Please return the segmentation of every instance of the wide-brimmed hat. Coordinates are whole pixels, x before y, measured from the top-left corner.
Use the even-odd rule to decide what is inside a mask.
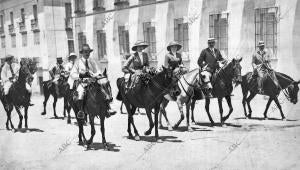
[[[264,41],[259,41],[257,46],[260,47],[260,46],[264,46],[265,45]]]
[[[75,58],[77,58],[77,55],[73,52],[69,54],[68,59]]]
[[[177,51],[181,49],[182,47],[182,45],[175,41],[173,41],[169,43],[167,47],[167,50],[170,51],[172,46],[176,46],[177,47]]]
[[[14,56],[9,54],[7,56],[6,54],[5,61],[13,60],[14,58]]]
[[[143,49],[147,48],[148,46],[148,44],[143,41],[139,41],[141,40],[138,41],[133,45],[132,50],[135,51],[137,50],[137,47],[143,47]]]
[[[216,42],[216,39],[211,37],[210,39],[209,37],[207,42],[209,43],[214,42]]]
[[[84,44],[83,43],[82,47],[83,48],[79,51],[81,55],[83,51],[84,50],[89,50],[87,51],[92,52],[94,50],[90,48],[88,44]],[[84,49],[85,48],[87,49]]]

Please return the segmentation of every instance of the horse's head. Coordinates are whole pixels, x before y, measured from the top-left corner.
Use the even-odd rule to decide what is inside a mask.
[[[213,86],[212,87],[211,79],[212,73],[210,72],[206,69],[208,65],[206,65],[206,67],[205,65],[199,75],[199,82],[205,89],[212,90]]]
[[[37,70],[37,63],[32,60],[33,59],[27,58],[23,58],[20,63],[20,68],[18,80],[20,82],[26,82],[30,84],[32,83],[33,79],[33,75]]]
[[[242,67],[241,67],[240,63],[242,60],[242,58],[236,58],[238,59],[233,58],[231,62],[227,65],[227,68],[230,69],[229,74],[232,74],[233,78],[233,82],[237,84],[241,83],[242,82],[242,78],[241,71]]]
[[[296,104],[298,101],[298,95],[299,89],[298,85],[300,82],[300,81],[293,81],[287,88],[288,95],[290,99],[290,101],[294,104]]]
[[[111,102],[113,100],[111,88],[110,81],[108,79],[106,68],[103,73],[97,76],[96,75],[97,84],[100,88],[101,91],[104,96],[106,101]]]

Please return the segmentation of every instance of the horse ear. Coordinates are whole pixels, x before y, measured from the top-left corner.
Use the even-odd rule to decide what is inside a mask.
[[[162,64],[163,71],[166,70],[166,66],[165,68]]]
[[[300,80],[295,83],[299,84],[300,82]]]
[[[237,60],[240,62],[242,61],[243,57],[241,57]]]
[[[106,76],[107,76],[107,72],[106,67],[104,71],[103,70],[103,75]]]

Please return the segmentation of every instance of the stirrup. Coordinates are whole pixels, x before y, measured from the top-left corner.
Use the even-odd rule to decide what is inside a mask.
[[[84,119],[85,117],[85,113],[84,112],[80,110],[77,115],[78,119]]]

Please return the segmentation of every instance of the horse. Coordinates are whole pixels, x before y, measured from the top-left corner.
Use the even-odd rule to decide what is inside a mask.
[[[88,85],[86,88],[86,99],[84,108],[84,112],[88,115],[90,123],[91,129],[91,136],[89,140],[86,140],[84,133],[83,127],[85,120],[80,118],[78,118],[77,114],[79,110],[78,106],[74,100],[73,96],[73,94],[77,92],[75,90],[71,91],[69,89],[68,96],[68,101],[70,104],[75,113],[79,129],[79,135],[78,133],[79,143],[81,145],[87,145],[87,148],[90,148],[90,146],[93,142],[93,139],[96,132],[95,130],[94,119],[96,117],[100,118],[101,124],[102,142],[105,148],[109,147],[108,146],[105,136],[105,127],[104,123],[106,114],[109,109],[109,103],[113,100],[112,95],[110,83],[108,79],[106,69],[105,69],[103,73],[98,75],[94,78],[90,78]]]
[[[126,87],[125,78],[117,78],[117,86],[119,90],[119,95],[118,93],[119,98],[117,98],[119,101],[121,96],[121,99],[124,103],[128,113],[128,126],[127,130],[130,139],[134,138],[131,132],[131,125],[133,126],[135,135],[134,139],[138,141],[140,137],[134,122],[133,116],[135,112],[137,107],[140,108],[145,108],[146,112],[149,122],[149,129],[143,134],[150,135],[153,128],[155,125],[155,139],[157,142],[161,142],[161,139],[159,139],[158,128],[158,114],[161,102],[165,94],[169,93],[171,89],[175,91],[180,90],[177,84],[178,78],[173,75],[173,70],[163,67],[162,66],[162,71],[158,73],[151,78],[146,86],[142,86],[142,81],[137,82],[136,86],[133,88],[128,90]],[[154,124],[153,122],[151,113],[153,108],[154,110],[155,120]]]
[[[282,119],[282,120],[286,120],[282,110],[278,97],[278,96],[282,90],[284,94],[291,103],[296,104],[298,101],[298,95],[299,89],[298,85],[300,81],[296,81],[287,75],[283,73],[277,72],[275,72],[276,77],[278,81],[280,88],[281,89],[277,88],[270,76],[267,76],[267,77],[263,84],[264,94],[260,94],[263,95],[269,96],[269,99],[266,105],[266,107],[264,113],[264,118],[267,119],[267,113],[270,105],[273,100],[279,109]],[[252,114],[252,110],[250,104],[251,100],[258,94],[258,86],[257,82],[254,78],[253,80],[252,72],[249,72],[242,76],[242,81],[241,86],[242,88],[243,98],[242,102],[245,116],[247,118],[251,118]],[[246,104],[247,103],[249,113],[247,116]],[[248,96],[249,91],[250,95]]]
[[[65,73],[61,73],[60,76],[58,80],[58,84],[59,94],[58,94],[55,86],[57,86],[51,81],[53,80],[44,81],[43,84],[44,99],[43,106],[44,109],[41,115],[46,115],[46,108],[47,102],[50,96],[51,95],[52,95],[54,99],[53,104],[54,117],[57,119],[58,117],[56,113],[56,107],[57,99],[59,98],[63,98],[64,100],[64,106],[63,113],[64,119],[66,116],[66,110],[68,114],[68,116],[67,123],[70,124],[71,122],[70,114],[71,108],[69,104],[68,105],[67,96],[66,98],[67,93],[66,93],[69,88],[69,86],[67,82],[68,78],[68,77]]]
[[[230,116],[233,111],[233,109],[231,101],[231,94],[233,90],[233,83],[236,83],[236,87],[242,80],[241,71],[242,67],[241,67],[240,63],[242,60],[242,58],[237,59],[233,58],[229,63],[227,63],[216,72],[212,77],[212,95],[218,99],[218,103],[220,115],[220,119],[221,127]],[[192,113],[191,118],[193,123],[195,123],[194,115],[194,111],[195,105],[196,100],[200,100],[203,99],[203,95],[194,95],[194,96],[191,103],[191,109]],[[210,98],[204,96],[205,100],[205,109],[207,113],[212,126],[214,126],[214,122],[210,114],[209,108],[210,102]],[[223,112],[222,99],[225,97],[226,100],[229,108],[229,110],[228,114],[224,117],[223,116]],[[196,90],[195,94],[200,94],[202,93]]]
[[[159,125],[160,128],[164,128],[161,122],[162,116],[163,115],[164,115],[168,128],[169,131],[173,130],[173,127],[171,126],[167,117],[165,109],[169,102],[170,101],[174,101],[177,103],[179,110],[181,114],[180,120],[175,124],[174,128],[176,129],[184,119],[183,106],[185,103],[186,107],[187,128],[188,131],[192,131],[194,130],[190,127],[189,118],[189,109],[188,109],[191,103],[191,100],[194,94],[194,91],[197,87],[197,89],[201,88],[201,86],[207,85],[211,82],[210,81],[204,82],[204,81],[206,74],[205,72],[201,72],[199,69],[195,69],[191,71],[181,76],[181,77],[178,82],[178,85],[180,88],[181,93],[178,95],[176,99],[173,98],[168,95],[165,96],[160,106]]]
[[[124,102],[121,102],[120,111],[121,114],[125,114],[127,113],[123,112],[123,108]],[[141,114],[141,112],[139,108],[137,108],[137,114]]]
[[[26,130],[28,127],[28,109],[30,105],[30,103],[31,93],[28,92],[26,88],[26,83],[31,84],[33,80],[33,76],[32,76],[37,70],[37,64],[32,59],[28,58],[22,60],[22,62],[17,79],[12,85],[9,90],[7,97],[3,96],[1,97],[1,101],[7,114],[7,116],[6,129],[9,130],[9,123],[11,127],[10,128],[15,129],[13,124],[11,120],[11,113],[13,109],[14,108],[15,108],[19,116],[19,121],[18,128],[20,129],[22,128],[22,124],[23,116],[20,110],[23,106],[24,110],[25,126]]]

